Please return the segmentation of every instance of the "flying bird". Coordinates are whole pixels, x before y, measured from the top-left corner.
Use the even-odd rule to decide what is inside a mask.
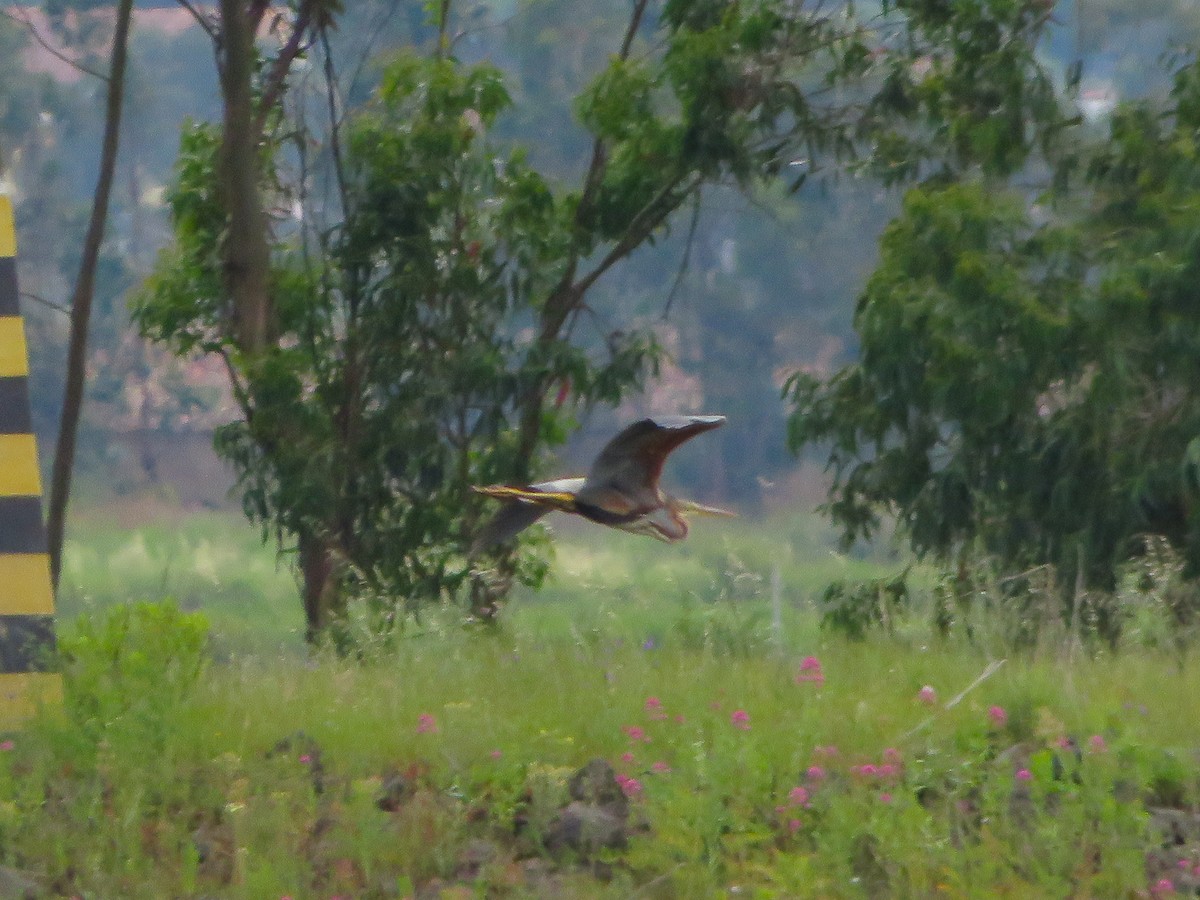
[[[670,496],[659,487],[659,480],[665,460],[674,449],[697,434],[717,428],[725,422],[725,416],[667,416],[643,419],[626,427],[603,448],[586,477],[561,478],[521,487],[499,485],[473,488],[476,492],[504,501],[503,509],[483,528],[473,544],[474,553],[506,541],[554,509],[573,514],[607,526],[672,542],[683,540],[689,531],[684,514],[731,516],[735,513]]]

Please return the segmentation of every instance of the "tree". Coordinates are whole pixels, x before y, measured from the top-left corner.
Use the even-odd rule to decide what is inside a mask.
[[[540,468],[545,449],[563,438],[577,410],[616,401],[653,369],[657,351],[649,335],[622,322],[610,327],[589,303],[595,284],[639,249],[666,234],[676,213],[717,183],[749,188],[787,172],[797,156],[831,164],[888,134],[893,163],[901,143],[919,158],[921,134],[901,119],[927,110],[921,99],[911,100],[913,54],[926,54],[948,25],[936,13],[905,5],[909,40],[893,47],[891,32],[774,0],[735,5],[709,0],[668,1],[653,22],[647,0],[637,0],[613,58],[576,100],[577,118],[590,139],[579,181],[558,188],[524,162],[521,151],[502,148],[489,137],[510,100],[496,71],[463,65],[448,55],[448,4],[443,5],[437,42],[423,61],[407,58],[389,67],[370,105],[343,121],[335,65],[324,36],[334,17],[309,28],[326,72],[330,124],[319,133],[306,118],[272,130],[280,120],[244,100],[247,69],[267,79],[249,97],[282,97],[271,61],[223,76],[224,126],[188,129],[172,204],[177,240],[140,299],[135,315],[144,332],[182,352],[220,352],[228,365],[244,417],[219,435],[218,448],[238,471],[248,514],[298,553],[309,638],[314,640],[343,620],[350,598],[376,598],[385,625],[401,609],[469,592],[476,611],[486,615],[516,577],[536,577],[538,559],[506,548],[490,559],[472,559],[467,548],[482,511],[468,486],[481,481],[527,479]],[[237,184],[256,178],[260,197],[241,224],[264,233],[269,270],[235,290],[248,271],[262,269],[262,247],[235,266],[230,260],[237,210],[230,187],[231,134],[242,149]],[[1023,6],[997,2],[1006,32],[1026,48],[1039,20]],[[958,85],[956,117],[993,121],[995,111],[971,94],[969,78]],[[322,164],[340,187],[333,202],[315,203],[306,188]],[[1005,46],[996,71],[1023,77],[1030,58]],[[263,220],[253,210],[288,209],[295,200],[306,206],[298,229],[280,215]],[[994,39],[995,18],[979,13],[975,27]],[[248,114],[258,141],[249,155],[244,131]],[[294,38],[306,7],[299,4],[289,27]],[[965,38],[953,51],[973,55],[978,48]],[[835,88],[852,92],[853,100],[830,98]]]
[[[71,298],[71,319],[64,398],[51,478],[47,526],[52,582],[57,587],[61,566],[65,519],[75,458],[76,439],[83,399],[88,336],[97,269],[107,221],[109,201],[117,162],[128,38],[134,0],[120,0],[117,6],[109,72],[107,76],[104,133],[99,171],[77,279]]]
[[[1080,589],[1112,590],[1118,565],[1138,552],[1142,533],[1164,534],[1185,554],[1191,575],[1200,573],[1200,406],[1197,398],[1200,309],[1195,302],[1200,203],[1193,137],[1200,124],[1200,70],[1192,63],[1180,68],[1168,111],[1146,103],[1126,106],[1114,117],[1107,141],[1085,154],[1086,183],[1052,207],[979,180],[933,182],[910,192],[901,214],[884,235],[881,263],[858,302],[855,323],[861,342],[859,360],[824,382],[803,374],[792,380],[791,444],[796,449],[815,443],[827,448],[834,479],[828,509],[848,542],[875,532],[881,513],[895,513],[916,551],[947,561],[981,550],[1012,574],[1049,563],[1057,571],[1067,618],[1079,616]],[[1090,602],[1098,630],[1111,639],[1119,629],[1119,616],[1099,598]]]

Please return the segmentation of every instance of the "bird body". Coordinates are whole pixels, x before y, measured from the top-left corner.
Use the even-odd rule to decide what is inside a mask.
[[[603,448],[586,477],[562,478],[521,487],[499,485],[473,488],[478,492],[505,501],[505,506],[483,529],[474,543],[477,551],[509,539],[553,509],[577,515],[596,523],[673,542],[684,539],[689,531],[684,513],[731,516],[731,512],[672,497],[660,489],[659,479],[666,457],[678,446],[697,434],[719,427],[726,419],[722,416],[669,416],[643,419],[626,427]]]

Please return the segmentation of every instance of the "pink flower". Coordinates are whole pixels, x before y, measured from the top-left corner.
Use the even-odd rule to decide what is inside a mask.
[[[615,779],[627,797],[634,798],[641,794],[643,787],[640,781],[630,776],[618,774]]]
[[[657,774],[666,774],[671,772],[671,767],[664,761],[656,761],[651,766],[651,771]]]
[[[1027,782],[1032,780],[1032,772],[1027,768],[1020,768],[1015,775],[1016,779],[1020,781]]]
[[[898,766],[902,763],[903,759],[902,753],[896,747],[887,747],[883,752],[883,758],[885,762]]]
[[[686,717],[682,714],[678,714],[675,716],[675,720],[678,724],[682,724],[686,722]]]
[[[312,756],[306,753],[299,756],[299,762],[306,764],[310,763],[312,760]]]
[[[651,696],[646,699],[644,706],[645,710],[653,720],[664,720],[668,717],[663,709],[661,700],[655,696]]]
[[[495,760],[499,760],[504,755],[500,749],[493,749],[490,753],[491,758]]]
[[[1059,749],[1068,750],[1072,748],[1073,742],[1071,738],[1067,736],[1061,736],[1056,739],[1054,743]]]
[[[438,731],[438,727],[434,716],[428,713],[423,713],[418,716],[418,722],[416,730],[417,733],[433,733]]]
[[[1007,722],[1007,714],[1004,708],[998,705],[994,705],[989,708],[987,713],[989,720],[994,727],[999,728],[1003,728]]]
[[[788,821],[788,829],[790,833],[796,833],[802,826],[801,820],[793,818]]]
[[[923,704],[933,706],[937,701],[937,695],[935,689],[930,685],[926,684],[920,688],[915,698]]]
[[[6,752],[13,750],[15,745],[14,741],[10,739],[5,739],[7,740],[0,741],[0,751]]]
[[[797,684],[807,682],[821,683],[825,680],[819,660],[813,656],[808,656],[800,663],[799,670],[794,679]]]
[[[1089,749],[1094,753],[1103,753],[1107,751],[1107,745],[1103,736],[1096,734],[1089,739]]]
[[[886,779],[890,779],[896,776],[899,770],[897,766],[891,763],[883,763],[878,770],[880,776]]]
[[[621,754],[620,759],[623,763],[628,764],[632,764],[635,760],[635,755],[631,752],[627,751]]]
[[[804,786],[796,786],[789,791],[788,798],[789,804],[796,806],[807,806],[809,803],[809,792]]]
[[[818,765],[812,765],[807,769],[806,774],[809,779],[813,781],[819,781],[824,779],[826,775],[825,769]]]
[[[875,777],[878,773],[878,768],[873,764],[867,763],[857,767],[857,773],[865,777]]]
[[[1151,895],[1158,896],[1174,893],[1175,888],[1173,883],[1170,879],[1162,878],[1157,881],[1150,889]]]
[[[892,802],[893,798],[891,794],[887,792],[882,792],[879,796],[880,803],[889,804]]]
[[[743,730],[750,730],[751,727],[749,714],[744,709],[736,709],[731,716],[731,721],[734,726]]]
[[[651,739],[640,726],[633,725],[623,726],[623,730],[632,742],[651,742]]]

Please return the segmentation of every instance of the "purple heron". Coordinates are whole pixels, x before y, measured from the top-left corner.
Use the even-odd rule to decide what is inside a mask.
[[[697,434],[717,428],[725,422],[725,416],[667,416],[643,419],[624,428],[603,448],[586,477],[566,477],[521,487],[499,485],[473,488],[478,492],[505,502],[500,512],[479,532],[472,549],[477,552],[508,540],[553,509],[577,515],[604,525],[670,542],[682,541],[689,533],[685,514],[732,516],[731,512],[673,497],[660,489],[659,480],[666,457],[677,447]]]

